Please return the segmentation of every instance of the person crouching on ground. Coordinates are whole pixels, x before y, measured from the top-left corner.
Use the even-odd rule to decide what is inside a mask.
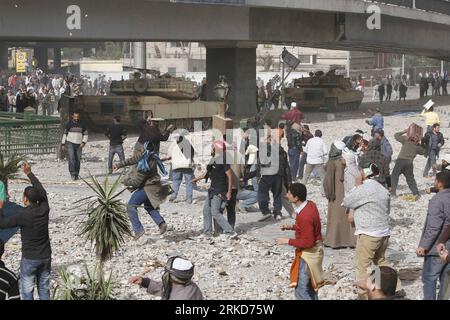
[[[163,300],[204,300],[203,295],[199,287],[191,280],[194,274],[194,265],[189,261],[181,257],[175,256],[177,257],[170,257],[165,267],[165,272],[162,277],[162,281],[157,281],[139,276],[134,276],[129,279],[129,284],[136,284],[143,288],[146,288],[147,293],[154,295],[160,295]]]
[[[398,276],[396,271],[394,269],[387,266],[375,266],[375,267],[371,274],[367,280],[367,292],[369,300],[394,300],[395,298],[398,280]]]
[[[436,164],[436,171],[439,172],[450,172],[450,154],[446,153],[448,154],[445,154],[441,161],[441,164]],[[432,187],[427,189],[426,191],[428,194],[433,193],[437,193],[440,191],[435,187],[434,186]]]
[[[323,272],[322,268],[323,252],[320,215],[315,203],[306,199],[307,197],[307,190],[304,184],[298,183],[294,183],[290,185],[287,195],[288,199],[294,205],[294,209],[297,215],[295,225],[282,225],[282,230],[295,230],[295,239],[281,238],[276,239],[277,245],[290,245],[296,248],[295,255],[295,259],[291,268],[291,282],[290,287],[295,288],[295,297],[300,300],[318,300],[317,290],[323,283]]]
[[[357,274],[356,275],[356,285],[363,289],[367,289],[366,286],[368,275],[368,268],[374,265],[385,265],[385,252],[387,248],[390,235],[389,219],[390,209],[390,195],[388,190],[381,184],[374,179],[379,173],[378,167],[374,164],[370,164],[369,166],[361,170],[361,174],[356,181],[356,187],[346,195],[343,201],[343,206],[354,211],[354,221],[356,229],[355,234],[357,236],[356,253]]]

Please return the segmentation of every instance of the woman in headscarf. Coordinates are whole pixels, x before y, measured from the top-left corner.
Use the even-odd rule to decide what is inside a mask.
[[[191,280],[194,274],[194,265],[188,260],[182,257],[175,256],[169,258],[166,264],[164,273],[162,277],[162,281],[156,281],[149,278],[144,278],[141,276],[134,276],[129,279],[129,284],[137,284],[146,289],[149,294],[158,295],[162,296],[162,300],[203,300],[203,296],[199,286]]]
[[[329,159],[326,165],[326,173],[324,181],[324,187],[325,195],[328,200],[328,209],[326,233],[324,245],[335,249],[348,247],[355,248],[356,240],[354,233],[354,229],[348,219],[346,209],[341,205],[344,198],[344,177],[345,161],[342,156],[342,152],[346,145],[341,141],[335,141],[330,148]]]

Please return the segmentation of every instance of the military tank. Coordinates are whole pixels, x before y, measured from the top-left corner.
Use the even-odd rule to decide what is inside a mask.
[[[285,88],[284,92],[286,104],[290,108],[291,103],[295,102],[303,108],[314,108],[333,112],[348,111],[358,109],[363,99],[363,92],[352,88],[349,78],[336,74],[336,69],[333,69],[326,73],[319,71],[314,73],[310,73],[310,77],[301,78],[295,79],[293,87]]]
[[[197,85],[195,82],[179,77],[173,77],[168,74],[160,75],[158,71],[151,70],[153,78],[142,78],[141,73],[135,72],[132,80],[128,80],[112,81],[110,88],[111,93],[118,95],[134,95],[157,96],[172,100],[191,100],[195,96]]]
[[[112,81],[110,89],[110,95],[104,96],[89,96],[81,95],[73,97],[67,97],[63,100],[68,112],[75,109],[79,111],[90,130],[99,130],[112,123],[114,116],[120,115],[122,124],[128,127],[135,128],[152,113],[154,117],[165,119],[159,124],[162,130],[172,123],[178,128],[184,128],[188,130],[194,130],[194,121],[200,121],[203,130],[211,129],[212,125],[212,116],[225,113],[225,106],[223,101],[201,101],[195,98],[197,88],[195,82],[182,78],[165,75],[160,76],[158,72],[154,72],[151,78],[146,77],[144,72],[144,77],[135,72],[133,79],[128,80]]]

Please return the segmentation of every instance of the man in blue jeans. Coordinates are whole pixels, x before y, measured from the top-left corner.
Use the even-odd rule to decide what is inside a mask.
[[[87,128],[80,120],[80,115],[78,112],[74,112],[70,121],[67,122],[65,130],[63,136],[61,144],[62,148],[67,150],[68,155],[69,171],[71,175],[72,180],[78,180],[79,176],[80,166],[82,154],[82,150],[85,146],[87,142],[88,138],[88,132]]]
[[[198,178],[193,179],[194,184],[195,183],[203,179],[211,179],[211,183],[208,192],[208,198],[205,200],[203,210],[203,233],[208,237],[213,235],[213,220],[216,222],[218,227],[231,239],[236,239],[238,235],[233,228],[225,218],[222,213],[226,206],[232,197],[232,172],[230,165],[226,164],[226,158],[225,154],[226,150],[226,144],[222,141],[219,140],[214,142],[211,154],[212,158],[207,166],[207,171]]]
[[[192,145],[188,139],[182,133],[177,139],[175,144],[175,142],[171,144],[169,152],[172,162],[172,182],[173,180],[172,188],[174,192],[170,197],[169,201],[174,201],[177,197],[180,186],[184,177],[185,184],[186,188],[186,201],[188,204],[192,204],[193,198],[193,187],[192,180],[194,176],[194,154],[195,152]]]
[[[22,300],[33,300],[33,294],[36,281],[40,300],[50,300],[51,249],[48,227],[50,207],[49,206],[46,191],[38,180],[31,171],[29,164],[25,163],[22,167],[23,171],[31,181],[32,185],[25,188],[23,195],[23,202],[25,207],[20,214],[8,217],[5,217],[2,203],[0,209],[0,229],[7,229],[15,227],[20,227],[21,231],[22,251],[22,256],[20,270],[20,284]]]
[[[133,193],[128,203],[127,212],[134,231],[135,236],[134,236],[136,240],[144,234],[144,228],[142,224],[139,219],[138,212],[137,208],[143,204],[145,209],[146,210],[155,223],[159,226],[160,232],[162,234],[166,231],[167,227],[165,222],[159,211],[155,209],[152,205],[144,188],[140,188]]]
[[[144,145],[146,152],[143,149],[136,152],[134,156],[113,166],[114,171],[127,166],[138,166],[129,170],[135,173],[133,180],[136,180],[131,185],[134,190],[128,203],[127,212],[133,228],[135,240],[139,239],[145,232],[145,231],[139,219],[137,208],[142,205],[158,226],[161,234],[164,234],[167,230],[167,225],[159,212],[159,205],[164,202],[170,192],[170,187],[166,185],[162,185],[159,173],[159,169],[165,176],[167,173],[162,162],[168,159],[160,159],[155,152],[155,145],[147,141]],[[148,170],[140,171],[138,164],[142,165],[147,161]]]
[[[440,191],[430,200],[425,224],[418,248],[416,252],[419,257],[424,257],[424,261],[422,273],[423,291],[425,300],[436,300],[436,291],[438,278],[441,285],[441,289],[438,296],[439,300],[443,299],[444,291],[443,293],[445,275],[450,271],[450,265],[447,261],[442,261],[437,250],[437,246],[439,243],[439,239],[450,225],[450,172],[441,172],[436,175],[435,188]],[[447,240],[446,247],[450,246],[450,240]]]

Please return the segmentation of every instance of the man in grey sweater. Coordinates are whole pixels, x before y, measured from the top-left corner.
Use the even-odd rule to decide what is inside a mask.
[[[356,181],[356,187],[345,196],[343,203],[344,207],[354,210],[354,221],[356,229],[355,234],[357,236],[356,255],[357,272],[356,279],[356,285],[363,289],[367,289],[367,279],[369,275],[369,268],[372,264],[377,265],[385,265],[385,252],[387,247],[390,234],[389,222],[390,206],[390,194],[381,184],[374,179],[379,173],[378,167],[374,164],[370,164],[369,166],[361,170],[361,175]]]
[[[446,274],[450,272],[450,264],[446,261],[442,261],[436,248],[442,235],[450,225],[450,172],[441,172],[436,175],[435,187],[440,191],[430,200],[427,215],[422,235],[416,252],[419,257],[424,257],[424,261],[422,273],[423,291],[425,300],[436,300],[436,295],[437,281],[439,280],[441,289],[438,296],[439,300],[443,299],[444,292],[443,288],[445,288],[444,281]],[[450,240],[447,239],[446,246],[448,249],[450,245]]]

